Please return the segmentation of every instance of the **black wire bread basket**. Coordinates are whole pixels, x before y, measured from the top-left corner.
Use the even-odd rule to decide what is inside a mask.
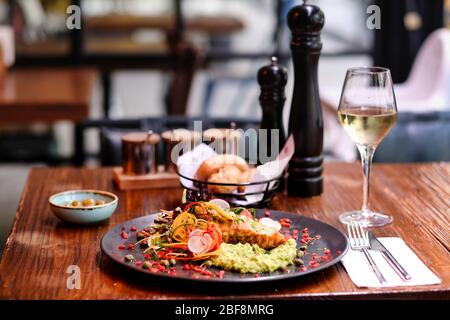
[[[223,183],[202,181],[182,175],[181,173],[177,172],[180,178],[180,183],[186,190],[186,199],[188,202],[197,201],[207,201],[216,198],[222,199],[228,202],[231,206],[252,207],[258,208],[267,207],[270,202],[279,188],[282,175],[272,179],[262,181],[242,183],[237,184],[231,183]],[[237,189],[240,187],[246,190],[251,186],[260,186],[261,191],[254,192],[250,191],[226,193],[211,192],[209,186],[215,186],[234,187]],[[248,202],[246,198],[248,196],[255,196],[261,200],[251,202]],[[188,186],[185,182],[184,179],[192,182],[192,186]]]

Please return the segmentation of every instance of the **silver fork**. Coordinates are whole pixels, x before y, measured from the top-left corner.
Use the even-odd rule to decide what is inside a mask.
[[[381,284],[385,283],[387,282],[372,258],[369,253],[368,250],[370,247],[368,233],[367,231],[360,223],[351,221],[347,226],[348,233],[350,241],[350,247],[354,250],[362,251],[366,258],[372,270],[375,274]]]

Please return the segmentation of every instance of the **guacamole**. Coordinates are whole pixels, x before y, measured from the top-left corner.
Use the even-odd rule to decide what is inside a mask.
[[[238,271],[242,273],[249,273],[272,272],[285,267],[293,263],[297,252],[295,240],[291,239],[285,243],[271,250],[267,251],[254,244],[234,244],[222,243],[218,255],[211,260],[213,265],[226,270],[231,270]]]

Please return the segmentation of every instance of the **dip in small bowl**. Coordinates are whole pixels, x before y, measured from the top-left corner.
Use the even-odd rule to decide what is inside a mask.
[[[59,218],[65,221],[73,223],[84,224],[98,223],[109,218],[117,208],[118,198],[115,194],[109,192],[96,190],[73,190],[54,194],[49,199],[49,204],[52,212]]]

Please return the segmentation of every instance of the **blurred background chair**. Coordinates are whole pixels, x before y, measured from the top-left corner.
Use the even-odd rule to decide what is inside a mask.
[[[430,34],[419,50],[412,66],[410,74],[405,82],[394,84],[394,90],[396,95],[398,111],[403,112],[409,111],[414,112],[432,111],[450,109],[450,30],[445,28],[441,28]],[[321,101],[329,110],[337,110],[342,87],[321,87]]]
[[[394,85],[394,89],[396,96],[398,112],[401,114],[405,112],[411,113],[415,112],[422,113],[431,112],[431,119],[439,120],[437,111],[441,111],[450,110],[450,30],[442,28],[430,34],[420,49],[415,59],[410,73],[407,79],[404,83]],[[348,160],[356,159],[354,144],[346,134],[342,128],[337,122],[336,112],[339,103],[341,88],[337,87],[322,87],[320,92],[321,96],[321,101],[324,107],[326,130],[326,139],[328,139],[328,145],[334,145],[335,154],[339,157]],[[403,118],[401,115],[402,122],[415,121],[409,114]],[[411,141],[415,141],[419,136],[419,134],[411,136]],[[403,130],[407,128],[402,126]],[[419,115],[418,119],[422,119]],[[410,161],[414,161],[413,157]]]
[[[392,162],[396,163],[403,162],[425,162],[450,161],[450,111],[422,112],[407,112],[399,113],[398,121],[389,134],[384,139],[376,151],[374,158],[374,162]]]
[[[442,110],[450,110],[450,29],[441,28],[431,33],[422,46],[415,60],[407,80],[403,83],[395,85],[395,92],[397,100],[398,110],[400,112],[408,111],[413,112],[435,111]]]

